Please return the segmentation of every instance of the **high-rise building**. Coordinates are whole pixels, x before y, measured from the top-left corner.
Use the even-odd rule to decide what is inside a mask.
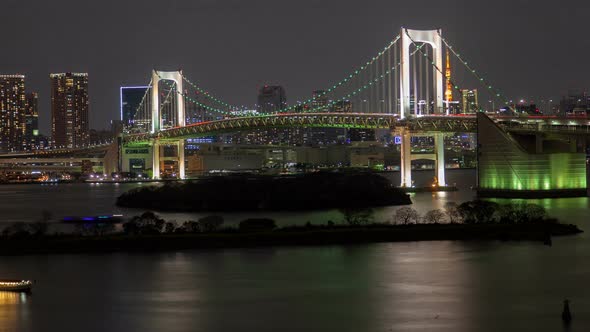
[[[285,89],[281,86],[264,85],[258,92],[257,101],[257,111],[260,113],[268,113],[277,112],[287,106]],[[290,144],[293,132],[290,129],[276,128],[268,129],[257,130],[248,134],[252,144],[280,144],[285,143]]]
[[[26,94],[25,110],[24,115],[25,128],[24,129],[24,137],[23,146],[25,150],[32,150],[37,148],[39,144],[38,139],[39,135],[38,118],[38,94],[35,92]]]
[[[581,90],[575,90],[571,89],[573,90],[569,90],[566,96],[562,96],[559,107],[559,112],[561,115],[577,113],[575,114],[580,115],[583,113],[590,113],[590,95],[587,91]]]
[[[88,87],[88,73],[58,73],[56,74],[50,74],[51,84],[52,133],[52,138],[54,146],[71,148],[78,147],[88,144],[89,134],[89,110]]]
[[[261,113],[267,113],[276,112],[286,107],[286,96],[285,89],[281,86],[273,86],[265,85],[259,90],[258,97],[257,110]]]
[[[375,130],[373,129],[352,128],[348,130],[348,139],[352,142],[358,142],[375,141],[376,139]]]
[[[126,87],[120,87],[120,110],[121,120],[125,130],[128,130],[133,127],[141,127],[144,129],[148,129],[148,127],[143,128],[147,124],[143,123],[137,123],[135,118],[136,112],[142,101],[146,93],[148,86],[130,86]]]
[[[353,106],[351,101],[347,100],[341,100],[333,103],[331,107],[332,112],[339,112],[348,113],[352,112]]]
[[[23,147],[23,140],[25,128],[24,118],[25,108],[25,75],[0,75],[0,152],[8,152],[21,150]]]
[[[350,101],[330,101],[325,90],[316,90],[312,92],[312,100],[310,108],[313,112],[350,112],[352,109],[352,105]],[[343,143],[346,139],[346,130],[342,128],[312,128],[310,137],[311,137],[310,143],[314,145],[326,145],[338,143]]]
[[[470,90],[466,89],[465,89],[463,90],[462,91],[462,105],[463,113],[474,113],[478,111],[479,110],[478,95],[477,89]]]
[[[315,90],[313,92],[312,90],[312,95],[311,110],[314,112],[318,112],[327,111],[329,102],[328,97],[325,90]]]

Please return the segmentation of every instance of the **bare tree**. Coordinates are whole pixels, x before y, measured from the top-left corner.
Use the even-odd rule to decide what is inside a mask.
[[[429,210],[424,216],[423,219],[423,223],[430,224],[439,223],[444,220],[445,214],[439,209]]]
[[[339,210],[344,215],[344,221],[350,225],[354,225],[367,224],[371,222],[373,218],[373,210],[369,208],[343,208]]]
[[[52,218],[52,214],[50,211],[46,210],[42,210],[41,214],[41,218],[39,220],[29,224],[29,226],[31,234],[38,236],[45,236],[49,228],[49,224],[48,223]]]
[[[458,208],[458,205],[454,202],[446,202],[444,205],[444,212],[446,215],[450,223],[457,223],[462,221],[461,216],[461,214]]]
[[[164,229],[165,233],[173,233],[175,230],[177,226],[176,222],[173,219],[172,221],[166,222],[164,226]]]
[[[397,224],[407,224],[416,223],[419,221],[420,217],[417,211],[414,209],[410,207],[404,207],[397,209],[393,217],[394,223]]]

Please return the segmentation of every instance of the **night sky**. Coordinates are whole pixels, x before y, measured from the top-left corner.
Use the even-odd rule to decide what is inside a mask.
[[[327,86],[372,56],[397,34],[401,26],[420,29],[443,28],[443,34],[468,61],[512,98],[556,98],[569,88],[590,88],[590,0],[542,1],[509,0],[472,1],[282,0],[140,0],[96,1],[62,0],[45,1],[3,0],[0,12],[0,25],[3,41],[0,54],[0,73],[22,73],[27,75],[27,90],[39,92],[41,97],[40,111],[42,132],[48,134],[50,117],[48,73],[69,71],[89,73],[91,108],[91,128],[107,128],[110,119],[119,117],[119,85],[148,84],[151,69],[183,69],[186,76],[230,103],[254,105],[258,86],[265,84],[281,84],[286,88],[288,101],[307,99],[313,90]]]

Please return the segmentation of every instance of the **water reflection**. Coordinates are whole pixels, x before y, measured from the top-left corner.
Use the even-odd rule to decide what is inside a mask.
[[[0,331],[26,331],[25,327],[29,326],[28,304],[27,306],[30,295],[25,293],[13,292],[6,292],[0,291]]]
[[[442,241],[345,246],[216,250],[157,254],[61,255],[3,257],[0,261],[0,269],[5,277],[20,276],[39,280],[33,296],[15,293],[0,293],[0,331],[168,331],[396,331],[561,331],[561,306],[564,298],[572,299],[573,331],[590,327],[590,290],[587,286],[590,269],[590,237],[587,232],[577,236],[554,239],[552,247],[529,243],[477,243]],[[85,186],[46,186],[46,192],[31,194],[36,187],[6,187],[10,193],[0,192],[0,207],[7,218],[38,217],[46,199],[54,199],[56,211],[65,211],[69,214],[82,214],[68,206],[102,210],[112,205],[117,193],[130,187],[105,185],[93,187],[90,197]],[[551,200],[531,200],[546,207],[550,215],[575,223],[587,230],[590,211],[587,197]],[[460,202],[474,198],[471,190],[457,192],[413,194],[414,207],[422,214],[434,208],[443,208],[446,201]],[[268,213],[282,224],[335,221],[343,219],[337,210],[302,213]],[[376,219],[390,220],[396,208],[376,208]],[[163,214],[167,218],[179,220],[194,219],[199,214]],[[227,214],[226,223],[236,222],[252,214]],[[40,210],[16,211],[13,206],[28,204]]]
[[[0,307],[6,306],[7,305],[26,304],[27,299],[27,295],[26,293],[14,292],[10,292],[0,291]]]
[[[474,299],[473,291],[478,282],[477,274],[470,265],[469,258],[472,254],[462,243],[452,242],[417,242],[413,243],[380,245],[373,255],[374,265],[380,268],[374,274],[377,287],[372,296],[378,300],[381,320],[372,330],[392,331],[473,331],[478,329],[473,317],[478,309]]]

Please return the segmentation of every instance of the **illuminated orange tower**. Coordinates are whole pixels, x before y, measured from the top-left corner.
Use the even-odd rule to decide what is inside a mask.
[[[447,102],[449,102],[453,101],[452,85],[451,78],[451,73],[450,58],[449,51],[447,48],[446,53],[446,68],[445,72],[446,84],[445,97]]]

